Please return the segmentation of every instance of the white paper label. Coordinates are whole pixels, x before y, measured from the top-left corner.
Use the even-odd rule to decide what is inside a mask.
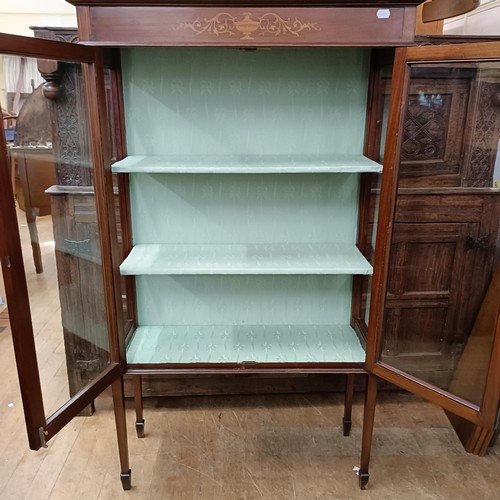
[[[391,14],[391,13],[390,9],[379,9],[377,12],[377,18],[380,19],[389,19]]]

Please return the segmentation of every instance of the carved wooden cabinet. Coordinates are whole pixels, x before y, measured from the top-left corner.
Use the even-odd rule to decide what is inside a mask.
[[[499,397],[500,344],[496,268],[497,241],[484,238],[498,233],[498,192],[494,187],[498,114],[494,107],[489,121],[480,118],[489,108],[479,103],[488,88],[495,103],[500,43],[396,49],[390,93],[377,62],[380,47],[412,44],[417,1],[347,2],[329,0],[313,2],[165,1],[150,2],[77,0],[80,46],[65,46],[4,41],[3,50],[16,51],[81,61],[85,83],[107,320],[109,363],[98,377],[55,415],[45,418],[41,391],[32,388],[24,395],[31,448],[38,448],[109,384],[113,387],[123,487],[131,488],[123,395],[123,374],[134,376],[137,434],[144,436],[141,375],[342,374],[348,379],[343,433],[349,434],[354,376],[368,375],[359,481],[366,488],[378,381],[383,379],[429,399],[470,424],[463,436],[480,453],[492,435]],[[17,350],[36,365],[35,347],[14,337]],[[474,397],[467,393],[462,379],[466,369],[480,389]],[[2,257],[17,252],[14,238],[0,248]],[[24,276],[21,268],[4,265],[4,273]],[[461,289],[456,276],[468,277]],[[415,372],[424,358],[427,370]]]

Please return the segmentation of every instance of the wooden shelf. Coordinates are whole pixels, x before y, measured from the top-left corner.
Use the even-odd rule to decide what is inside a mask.
[[[161,326],[141,326],[137,328],[127,348],[127,363],[132,364],[192,363],[241,363],[245,362],[270,363],[305,363],[309,362],[322,363],[364,363],[365,353],[353,329],[348,325],[183,325]]]
[[[129,156],[124,159],[113,164],[113,172],[120,173],[199,173],[232,174],[299,173],[348,173],[381,172],[383,166],[361,155],[190,155],[166,155],[162,156]]]
[[[346,244],[289,244],[205,245],[187,244],[179,245],[157,244],[144,244],[135,246],[120,267],[121,275],[179,275],[236,274],[351,274],[368,275],[372,274],[372,267],[355,246]]]

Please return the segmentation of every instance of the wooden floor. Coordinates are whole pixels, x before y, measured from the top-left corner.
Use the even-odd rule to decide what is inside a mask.
[[[352,435],[346,439],[341,432],[342,394],[168,398],[150,398],[145,402],[146,438],[135,438],[133,412],[129,409],[128,420],[133,489],[125,493],[121,489],[112,405],[108,392],[96,401],[97,412],[91,417],[78,417],[49,443],[49,448],[34,452],[28,449],[10,334],[0,313],[0,420],[3,424],[0,435],[0,499],[9,499],[175,499],[403,499],[497,499],[500,495],[500,444],[496,445],[486,457],[480,458],[465,453],[442,411],[407,394],[401,393],[382,394],[377,411],[369,490],[359,492],[353,467],[359,464],[362,409],[362,399],[357,397],[354,409]],[[33,313],[44,381],[43,385],[48,411],[55,409],[66,397],[64,358],[53,263],[48,255],[53,252],[50,216],[39,221],[45,269],[44,275],[35,275],[25,228],[21,227],[24,243],[28,245],[25,256],[28,279],[33,296]]]

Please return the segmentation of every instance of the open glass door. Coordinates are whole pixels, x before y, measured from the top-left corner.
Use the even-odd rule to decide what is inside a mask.
[[[0,35],[0,64],[3,70],[0,98],[3,124],[0,129],[0,235],[0,251],[8,312],[13,340],[30,448],[39,449],[76,415],[89,407],[97,396],[124,372],[117,337],[124,320],[117,312],[121,310],[121,298],[117,273],[111,273],[117,252],[115,215],[111,174],[106,165],[110,160],[103,67],[99,50],[67,43],[5,35]]]
[[[475,428],[475,443],[468,451],[480,452],[492,437],[500,393],[500,185],[500,42],[417,47],[396,50],[382,184],[382,206],[379,220],[370,327],[367,351],[367,368],[375,375],[438,404],[450,413],[456,429],[470,422]]]

